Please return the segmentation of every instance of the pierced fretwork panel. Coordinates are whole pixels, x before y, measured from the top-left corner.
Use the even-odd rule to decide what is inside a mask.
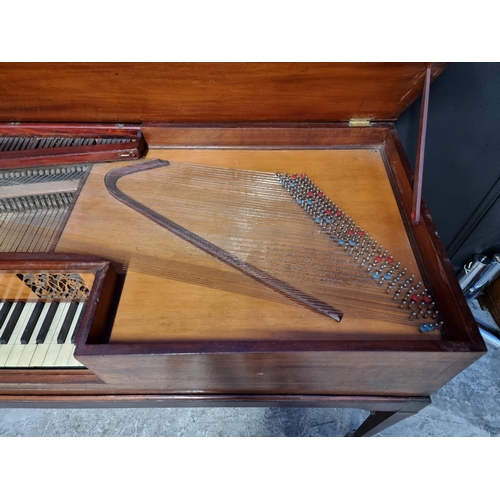
[[[50,299],[55,300],[59,299],[82,300],[87,300],[90,292],[81,276],[77,274],[72,274],[35,273],[31,274],[17,274],[18,278],[22,280],[40,299]]]

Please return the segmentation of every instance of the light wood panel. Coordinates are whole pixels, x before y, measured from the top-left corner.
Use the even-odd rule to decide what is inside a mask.
[[[176,237],[112,198],[103,188],[103,179],[106,172],[116,166],[96,165],[90,175],[68,222],[56,251],[86,252],[122,263],[129,268],[111,338],[112,342],[139,342],[177,340],[240,339],[322,340],[340,338],[438,338],[439,332],[423,335],[416,327],[367,318],[345,317],[340,324],[297,305]],[[374,150],[309,150],[287,151],[229,150],[153,150],[149,157],[214,166],[271,172],[305,171],[324,192],[370,233],[414,274],[418,275],[418,269],[398,211],[379,151]],[[120,188],[133,191],[136,197],[147,203],[155,189],[164,189],[155,174],[150,176],[124,178]]]
[[[0,272],[0,300],[11,301],[37,301],[37,295],[33,293],[29,287],[14,274],[10,272]]]

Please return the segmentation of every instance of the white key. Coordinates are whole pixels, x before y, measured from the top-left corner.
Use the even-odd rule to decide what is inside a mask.
[[[75,345],[71,345],[72,349],[71,350],[71,356],[68,362],[67,366],[70,367],[83,367],[86,365],[84,365],[77,360],[74,356],[74,352],[76,347]]]
[[[55,326],[55,328],[51,328],[48,333],[47,338],[45,343],[48,348],[42,364],[43,367],[53,367],[58,355],[62,345],[57,343],[57,337],[61,328],[67,313],[70,303],[68,302],[66,303],[61,303],[58,309],[58,312],[55,317],[52,326]]]
[[[71,326],[64,346],[68,348],[69,356],[65,366],[73,366],[71,367],[85,366],[80,362],[74,357],[75,345],[71,343],[71,338],[74,332],[77,327],[83,311],[85,303],[80,303],[76,314]]]
[[[79,302],[77,309],[67,335],[65,342],[61,347],[58,357],[56,361],[56,366],[60,367],[73,366],[81,366],[81,364],[74,359],[73,354],[75,347],[71,342],[71,338],[79,322],[83,308],[85,302]],[[69,365],[69,363],[74,361],[78,363],[78,365]]]
[[[45,303],[38,320],[34,328],[33,333],[29,341],[25,346],[22,354],[18,362],[18,367],[29,367],[32,359],[37,347],[36,340],[39,331],[50,306],[50,303]]]
[[[3,367],[10,353],[11,347],[9,344],[0,344],[0,367]],[[9,320],[11,315],[12,315],[15,305],[16,304],[13,304],[5,320],[3,325],[0,329],[0,336],[2,335]]]
[[[5,363],[4,367],[8,367],[17,366],[13,363],[13,359],[20,354],[20,348],[22,352],[21,337],[36,304],[34,303],[26,303],[20,316],[19,317],[12,334],[7,345],[11,347],[10,353]]]
[[[34,309],[36,303],[26,303],[17,323],[8,345],[11,345],[11,351],[3,367],[17,367],[20,356],[21,356],[25,346],[21,342],[21,337]]]
[[[29,363],[29,367],[40,367],[46,354],[47,349],[45,343],[41,344],[36,344],[36,338],[43,323],[43,319],[41,323],[37,323],[37,327],[31,340],[33,340],[34,336],[35,346],[33,355]],[[42,312],[44,320],[50,308],[51,303],[46,303],[46,307],[45,305],[44,310]],[[52,323],[55,322],[53,318]],[[45,340],[47,342],[47,336]],[[30,344],[32,343],[30,340]]]
[[[54,332],[59,330],[58,328],[60,321],[64,316],[63,311],[63,306],[67,304],[61,303],[58,307],[55,315],[53,319],[46,337],[43,344],[37,344],[35,352],[30,363],[30,367],[39,367],[43,366],[43,363],[49,349],[50,342],[54,336]],[[57,340],[57,334],[56,337]]]

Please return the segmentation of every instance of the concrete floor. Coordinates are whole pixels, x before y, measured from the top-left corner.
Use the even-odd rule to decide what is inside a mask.
[[[140,409],[0,409],[0,436],[231,436],[342,436],[356,429],[368,414],[366,411],[341,409],[251,408],[232,408]],[[419,413],[383,431],[379,436],[500,436],[500,350],[490,351],[473,365],[447,384],[432,397],[433,403]]]

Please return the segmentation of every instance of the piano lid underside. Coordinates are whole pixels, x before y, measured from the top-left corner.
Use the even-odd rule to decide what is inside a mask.
[[[152,342],[176,340],[258,339],[265,340],[329,340],[339,338],[410,338],[419,339],[440,338],[440,331],[421,333],[416,324],[395,322],[375,310],[373,315],[345,315],[340,323],[296,303],[186,242],[113,198],[104,188],[104,175],[118,165],[97,164],[93,167],[56,247],[56,252],[77,252],[91,254],[120,263],[127,274],[111,336],[110,342]],[[148,158],[162,158],[168,161],[263,172],[306,172],[325,193],[380,242],[421,282],[421,277],[393,194],[379,150],[355,149],[282,151],[236,150],[152,150]],[[158,178],[158,172],[120,180],[120,185],[131,196],[150,204],[159,213],[163,203],[149,194],[176,188]],[[224,195],[230,196],[230,189],[221,185],[221,210],[224,211]],[[206,215],[199,206],[200,220]],[[381,286],[378,293],[385,294],[385,287]],[[373,282],[368,286],[377,287],[379,283]]]

